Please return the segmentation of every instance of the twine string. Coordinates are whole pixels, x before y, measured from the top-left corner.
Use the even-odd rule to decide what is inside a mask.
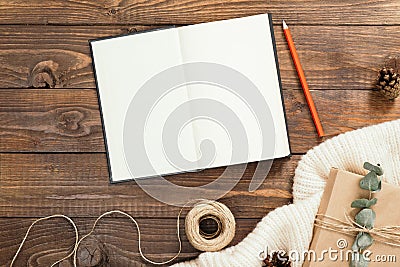
[[[77,227],[73,220],[66,215],[58,214],[36,219],[27,230],[23,239],[10,264],[10,267],[12,267],[28,237],[29,234],[34,225],[42,221],[54,218],[64,218],[73,226],[75,234],[75,242],[72,250],[69,254],[53,263],[51,267],[73,256],[73,266],[77,267],[77,252],[81,242],[93,234],[98,223],[103,217],[114,214],[122,215],[129,218],[129,220],[135,224],[138,234],[138,248],[140,256],[147,262],[156,265],[168,264],[177,258],[181,254],[182,244],[180,233],[180,220],[183,210],[190,205],[194,205],[194,206],[190,213],[195,214],[199,213],[202,216],[211,216],[217,218],[221,224],[219,227],[220,234],[211,239],[207,239],[202,235],[202,240],[197,239],[193,241],[196,237],[194,231],[198,232],[200,220],[193,220],[193,216],[187,216],[185,222],[185,226],[188,239],[190,243],[200,244],[200,248],[205,249],[202,251],[214,251],[220,249],[221,241],[226,239],[230,242],[233,238],[235,230],[235,223],[233,215],[226,206],[218,202],[204,199],[198,199],[189,201],[182,206],[177,216],[176,225],[177,237],[179,245],[179,250],[175,255],[166,261],[158,262],[152,260],[146,257],[142,251],[141,238],[141,232],[138,222],[130,215],[124,211],[116,210],[108,211],[102,214],[95,220],[89,233],[79,239],[79,235]],[[216,244],[210,247],[206,247],[210,244],[202,244],[205,242],[210,242],[213,240],[217,240]]]
[[[106,212],[99,216],[95,221],[90,232],[82,237],[77,243],[74,251],[73,252],[73,263],[74,267],[77,267],[77,252],[78,248],[82,241],[91,235],[94,231],[99,221],[104,217],[113,214],[119,214],[128,217],[135,225],[137,230],[138,236],[138,248],[140,256],[147,262],[156,265],[161,265],[169,263],[176,259],[180,254],[181,253],[182,245],[181,239],[179,231],[180,227],[180,217],[184,207],[182,207],[177,217],[177,236],[179,245],[179,249],[177,253],[171,258],[165,261],[159,262],[153,261],[146,257],[142,251],[141,240],[141,233],[140,228],[138,223],[132,216],[125,212],[118,210],[114,210]]]
[[[23,239],[10,264],[10,267],[12,267],[18,256],[22,248],[25,243],[30,232],[34,225],[42,221],[54,218],[63,218],[69,221],[72,226],[73,226],[75,234],[75,243],[71,252],[66,256],[61,259],[55,262],[50,266],[52,267],[61,262],[73,256],[73,266],[77,267],[77,253],[79,245],[88,237],[92,235],[99,221],[104,217],[113,214],[119,214],[127,217],[135,224],[138,234],[138,246],[139,252],[142,258],[149,263],[156,265],[160,265],[169,263],[174,260],[180,255],[182,247],[182,243],[179,231],[180,227],[180,221],[181,214],[185,206],[183,206],[178,214],[177,219],[177,236],[179,245],[179,249],[175,256],[174,256],[168,260],[161,262],[156,262],[151,260],[146,257],[142,251],[141,242],[141,233],[139,225],[137,221],[130,215],[125,212],[118,210],[114,210],[106,212],[99,216],[95,221],[89,233],[85,235],[80,239],[79,238],[78,230],[76,225],[72,219],[65,215],[53,215],[37,219],[31,224],[26,233]]]
[[[75,244],[72,251],[66,256],[61,259],[55,262],[50,266],[52,267],[61,262],[67,259],[72,256],[75,252],[77,248],[79,237],[78,230],[76,225],[72,219],[67,216],[60,214],[55,214],[57,215],[53,215],[37,219],[33,222],[27,230],[25,235],[23,239],[10,264],[10,267],[12,267],[18,256],[23,246],[26,241],[29,234],[34,225],[42,221],[43,221],[55,218],[62,218],[66,220],[73,226],[75,234]]]
[[[378,237],[376,241],[386,244],[391,246],[400,247],[400,226],[390,226],[376,227],[369,229],[361,225],[356,222],[345,212],[345,217],[346,221],[341,220],[325,214],[317,214],[315,221],[315,226],[324,229],[336,232],[347,235],[353,236],[359,233],[368,233],[376,237]]]

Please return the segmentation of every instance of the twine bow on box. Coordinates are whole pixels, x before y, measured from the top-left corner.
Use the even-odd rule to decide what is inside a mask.
[[[356,222],[346,213],[345,214],[346,222],[333,217],[323,214],[317,214],[317,218],[315,219],[315,226],[324,229],[332,231],[351,236],[353,236],[361,232],[364,233],[368,233],[374,236],[376,241],[389,245],[393,246],[400,247],[400,226],[392,226],[376,227],[369,229],[361,225]],[[319,219],[318,217],[323,217]]]

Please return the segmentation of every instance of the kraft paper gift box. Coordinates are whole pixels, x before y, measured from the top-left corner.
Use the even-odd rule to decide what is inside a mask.
[[[332,168],[322,198],[317,217],[325,221],[334,222],[329,217],[338,219],[342,221],[346,222],[346,212],[353,220],[359,209],[350,208],[353,200],[361,198],[369,198],[369,191],[361,189],[359,185],[360,180],[363,176],[348,172]],[[313,238],[307,256],[310,255],[310,251],[315,251],[316,257],[321,258],[322,251],[337,250],[336,258],[333,253],[331,259],[327,252],[322,261],[314,261],[313,257],[306,258],[303,267],[326,266],[349,266],[351,256],[349,252],[355,239],[355,234],[348,235],[319,227],[315,225],[314,228]],[[400,187],[382,182],[382,190],[372,195],[378,199],[377,204],[371,207],[376,213],[375,228],[386,226],[400,226]],[[371,251],[369,267],[382,266],[400,266],[400,247],[386,244],[378,241],[372,233],[375,242],[367,249]],[[321,217],[320,213],[326,215]]]

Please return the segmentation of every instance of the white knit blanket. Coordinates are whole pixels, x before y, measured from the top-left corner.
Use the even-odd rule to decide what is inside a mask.
[[[365,174],[366,172],[363,168],[363,162],[368,161],[375,164],[380,163],[385,172],[383,180],[394,185],[400,185],[400,120],[394,121],[372,126],[342,134],[327,141],[309,151],[300,161],[295,172],[293,188],[293,204],[283,206],[271,212],[262,219],[251,233],[238,244],[218,252],[207,252],[200,254],[198,258],[190,261],[175,264],[174,267],[209,267],[213,266],[220,267],[242,267],[263,266],[258,256],[267,246],[269,250],[283,250],[288,251],[293,250],[301,253],[308,249],[311,240],[314,220],[330,169],[334,167],[356,173]],[[294,267],[302,266],[302,261],[292,263]]]

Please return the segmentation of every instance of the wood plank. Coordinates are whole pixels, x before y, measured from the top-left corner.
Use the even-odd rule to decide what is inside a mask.
[[[0,90],[0,121],[3,123],[0,126],[0,150],[5,151],[71,151],[75,152],[84,151],[96,152],[97,151],[104,151],[104,143],[97,98],[95,90],[32,90],[28,89],[24,90],[5,90]]]
[[[0,26],[0,88],[56,87],[61,88],[95,88],[94,77],[91,66],[91,59],[87,40],[107,36],[112,36],[133,31],[138,31],[150,28],[143,26],[84,27],[48,26],[44,27],[34,26],[27,27],[17,26]],[[332,26],[290,26],[310,87],[315,90],[324,89],[372,89],[378,69],[384,65],[385,57],[397,54],[400,43],[398,36],[400,26],[384,26],[376,27],[354,26],[350,27]],[[283,85],[283,89],[301,89],[280,25],[275,27],[277,47]]]
[[[15,152],[19,151],[32,152],[105,152],[100,118],[95,90],[53,89],[42,90],[38,89],[3,89],[0,95],[0,146],[0,152]],[[360,90],[321,90],[312,92],[318,110],[326,133],[328,137],[324,139],[319,139],[316,134],[307,105],[302,92],[298,90],[284,90],[284,95],[290,139],[293,153],[302,154],[329,137],[351,130],[375,124],[400,118],[400,101],[387,101],[374,91]]]
[[[304,153],[310,149],[326,140],[339,134],[384,122],[400,119],[400,101],[389,101],[383,98],[377,91],[355,90],[321,90],[317,91],[313,90],[312,93],[326,136],[323,138],[317,138],[316,131],[302,91],[284,91],[286,111],[291,145],[294,153]]]
[[[107,258],[110,266],[147,266],[138,253],[137,231],[134,225],[125,218],[105,217],[98,225],[94,234],[81,244],[78,251],[78,260],[85,259],[86,249],[92,252],[96,249],[100,252],[101,257],[93,257],[101,262]],[[38,224],[33,228],[14,266],[48,266],[64,256],[74,243],[74,233],[71,226],[65,221],[61,219],[52,219]],[[143,219],[139,218],[138,222],[142,233],[142,244],[143,252],[151,259],[157,261],[169,260],[179,249],[176,233],[176,219]],[[6,219],[0,218],[0,232],[4,234],[0,236],[0,265],[8,267],[26,231],[33,219],[21,218],[10,218]],[[259,219],[236,219],[237,229],[234,239],[230,245],[235,245],[247,235],[256,225]],[[193,258],[200,253],[191,246],[184,232],[184,225],[180,229],[183,247],[182,252],[176,261],[181,261]],[[82,236],[88,232],[95,218],[73,218]],[[73,266],[67,262],[63,262],[62,266]],[[106,266],[104,265],[95,265],[95,259],[90,266]],[[185,222],[182,218],[181,225]]]
[[[92,69],[89,45],[88,40],[105,36],[125,34],[132,31],[148,29],[150,27],[144,27],[138,26],[132,27],[128,26],[124,27],[47,27],[36,27],[8,26],[0,29],[0,88],[29,87],[50,87],[95,88],[94,77]]]
[[[395,24],[399,23],[397,15],[400,10],[400,3],[395,0],[380,1],[368,0],[359,0],[350,2],[345,0],[328,1],[310,0],[287,1],[273,0],[268,1],[246,0],[235,0],[231,1],[217,0],[192,0],[168,1],[152,0],[146,1],[142,0],[118,1],[95,0],[73,1],[55,0],[48,3],[38,0],[26,2],[20,1],[5,2],[0,7],[0,24],[40,24],[44,25],[51,24],[81,24],[85,25],[102,24],[128,24],[133,22],[137,24],[189,24],[237,17],[268,12],[273,13],[275,22],[281,22],[282,18],[294,24],[361,24],[370,25]]]
[[[109,184],[106,159],[105,154],[21,154],[0,154],[0,178],[1,182],[0,211],[0,217],[34,217],[60,213],[77,217],[95,217],[103,212],[114,209],[121,209],[131,213],[136,217],[162,217],[175,218],[181,208],[167,205],[146,194],[135,182],[128,182],[117,184]],[[291,190],[294,170],[300,157],[295,155],[290,159],[275,160],[267,178],[256,192],[249,192],[249,185],[257,164],[249,164],[240,181],[229,193],[222,197],[221,201],[231,208],[236,218],[260,218],[275,208],[289,203],[292,199]],[[215,168],[200,172],[179,174],[167,177],[168,181],[181,186],[196,187],[210,183],[220,176],[225,168]],[[211,192],[225,193],[225,187],[233,182],[229,179],[221,179],[219,186],[214,188]],[[158,181],[154,179],[148,179],[145,184],[154,186],[161,192],[165,192],[165,187],[159,185]],[[242,166],[236,166],[232,173],[239,172]],[[207,198],[208,192],[200,197]],[[178,198],[178,193],[174,194]]]

